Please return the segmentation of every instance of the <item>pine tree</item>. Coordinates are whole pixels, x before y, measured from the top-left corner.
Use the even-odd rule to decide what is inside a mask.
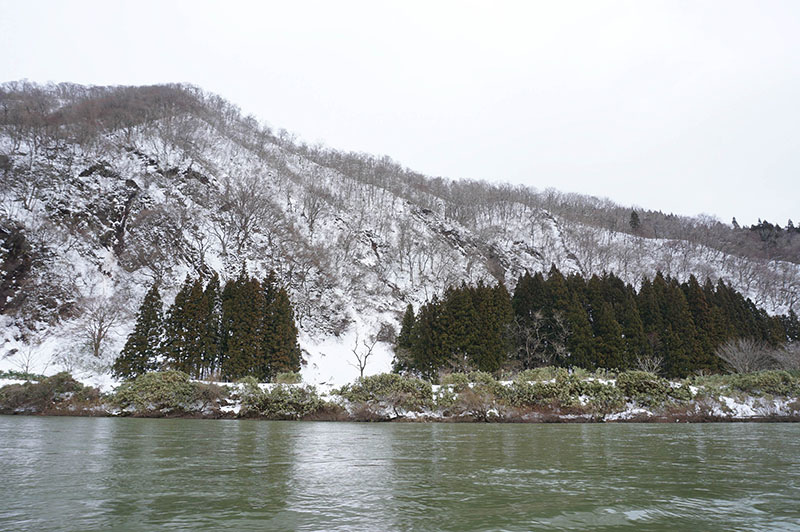
[[[211,277],[205,288],[203,295],[203,335],[201,339],[201,377],[210,378],[218,369],[221,346],[220,339],[221,297],[220,281],[216,271]]]
[[[134,329],[129,336],[120,355],[115,361],[112,368],[113,375],[120,379],[132,379],[147,372],[157,370],[163,326],[163,305],[158,288],[155,283],[147,293],[138,311]]]
[[[460,288],[449,288],[445,293],[443,301],[443,310],[440,316],[440,324],[443,334],[443,347],[451,369],[464,370],[474,369],[475,359],[480,358],[480,354],[476,352],[475,344],[478,333],[475,328],[478,316],[473,300],[466,286],[463,282]]]
[[[411,369],[411,354],[413,335],[413,329],[416,321],[413,306],[408,304],[401,323],[401,330],[397,337],[395,345],[395,357],[393,363],[393,372],[403,373]]]
[[[697,342],[699,349],[700,359],[693,364],[692,371],[701,370],[707,370],[712,371],[720,369],[718,359],[713,353],[717,345],[717,333],[714,329],[715,323],[711,307],[702,288],[693,274],[689,279],[682,286],[694,323],[697,336]]]
[[[265,370],[264,363],[262,324],[265,311],[265,302],[261,284],[256,280],[249,278],[243,268],[238,279],[227,282],[223,293],[221,327],[224,350],[221,365],[223,377],[228,380],[235,380],[250,375],[263,380],[269,377]]]
[[[411,349],[412,359],[412,371],[429,380],[435,380],[438,375],[439,369],[445,367],[449,360],[450,351],[446,348],[447,340],[441,317],[443,311],[442,306],[438,298],[434,296],[431,301],[421,307],[412,331]]]
[[[264,346],[265,363],[257,372],[271,379],[279,372],[296,372],[300,370],[301,353],[298,343],[298,332],[289,296],[285,288],[276,286],[273,274],[270,278],[266,279],[263,286],[265,294],[264,298],[266,305],[262,331]]]
[[[472,366],[481,371],[494,372],[500,369],[507,361],[510,349],[507,332],[513,316],[513,312],[510,295],[503,284],[499,283],[494,288],[479,284],[469,290],[473,294],[474,321],[469,325],[472,330],[469,358]]]
[[[599,367],[620,369],[625,367],[624,353],[622,333],[622,328],[616,320],[612,305],[607,302],[603,301],[599,303],[599,307],[593,307],[593,313],[595,318],[593,322],[593,329],[595,340],[595,347],[597,359],[595,364]]]
[[[188,317],[186,309],[192,287],[191,277],[187,275],[186,279],[176,295],[175,300],[168,310],[164,328],[164,335],[161,350],[165,358],[166,365],[173,369],[184,369],[188,358]]]
[[[640,219],[638,213],[637,215],[636,211],[632,211],[630,217],[629,224],[631,228],[634,232],[638,231],[641,225]]]
[[[176,367],[193,377],[198,378],[203,376],[204,355],[205,339],[207,334],[209,305],[205,298],[203,280],[199,277],[193,281],[184,303],[185,323],[185,340],[183,356]]]
[[[583,294],[574,292],[565,315],[569,333],[567,338],[568,358],[565,362],[567,366],[575,366],[593,369],[597,367],[597,358],[591,323],[590,323],[587,311],[583,302]]]

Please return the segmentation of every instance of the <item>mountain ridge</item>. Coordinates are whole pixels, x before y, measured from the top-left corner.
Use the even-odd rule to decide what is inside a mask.
[[[224,278],[236,275],[243,265],[257,274],[273,269],[291,291],[309,364],[321,365],[326,352],[331,366],[349,366],[353,337],[373,335],[388,327],[396,330],[406,303],[418,305],[456,282],[501,281],[511,287],[524,271],[547,271],[553,263],[564,272],[588,276],[611,270],[631,285],[660,271],[678,278],[723,279],[771,313],[797,310],[800,291],[799,238],[784,236],[769,247],[745,229],[736,230],[711,219],[687,219],[638,211],[642,225],[634,230],[625,220],[632,210],[600,199],[516,186],[430,178],[401,167],[391,159],[342,152],[295,142],[286,131],[273,132],[219,97],[182,84],[145,87],[91,87],[10,83],[2,86],[0,132],[0,233],[4,274],[0,304],[3,335],[0,357],[9,365],[27,350],[57,366],[72,364],[102,371],[118,350],[132,322],[131,312],[149,285],[159,280],[171,296],[186,275],[217,272]],[[92,310],[105,305],[128,307],[109,332],[103,361],[68,360],[68,351],[80,351],[82,323]],[[392,353],[385,342],[374,367],[386,368]]]

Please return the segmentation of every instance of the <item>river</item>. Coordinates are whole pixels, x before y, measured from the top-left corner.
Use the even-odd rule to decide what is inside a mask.
[[[632,530],[800,530],[800,424],[605,424],[525,425],[479,424],[381,424],[0,416],[0,531],[299,530],[595,530],[625,528]]]

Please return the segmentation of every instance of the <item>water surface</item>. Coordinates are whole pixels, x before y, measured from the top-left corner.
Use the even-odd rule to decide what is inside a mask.
[[[30,417],[0,416],[0,531],[255,530],[637,530],[800,530],[800,424],[640,424],[512,425],[450,424],[371,424],[196,420]]]

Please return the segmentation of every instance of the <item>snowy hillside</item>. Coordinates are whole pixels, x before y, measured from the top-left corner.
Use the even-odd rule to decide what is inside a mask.
[[[723,278],[769,312],[800,311],[800,267],[797,263],[732,253],[722,245],[699,243],[697,238],[655,238],[566,218],[544,207],[547,196],[528,189],[423,178],[385,159],[298,145],[286,132],[272,132],[219,98],[186,86],[98,89],[63,85],[46,88],[5,86],[0,107],[5,112],[0,130],[0,271],[0,368],[51,372],[63,368],[107,382],[103,376],[132,326],[132,316],[148,287],[158,279],[168,302],[186,275],[217,271],[223,279],[236,275],[242,267],[259,276],[273,268],[292,293],[307,363],[303,371],[308,382],[345,382],[358,374],[352,349],[365,350],[364,340],[378,336],[379,341],[366,369],[367,374],[388,370],[391,360],[390,340],[407,303],[420,304],[449,285],[463,281],[503,281],[511,288],[523,271],[547,271],[553,263],[563,272],[598,273],[611,270],[632,285],[659,270],[674,277]],[[87,348],[86,339],[106,327],[102,345]]]

